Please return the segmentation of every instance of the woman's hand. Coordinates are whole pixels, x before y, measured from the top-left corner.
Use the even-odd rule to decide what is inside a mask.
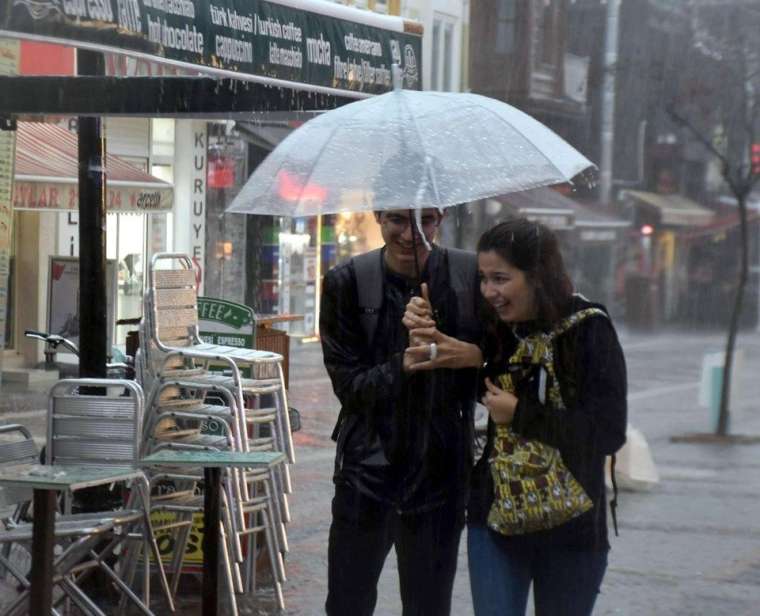
[[[482,400],[482,404],[488,409],[490,417],[495,424],[510,425],[514,416],[518,400],[515,395],[498,387],[486,376],[485,383],[487,389]]]
[[[443,368],[457,369],[481,366],[483,360],[480,348],[476,345],[453,338],[442,333],[434,327],[415,329],[410,332],[410,346],[405,350],[404,359],[404,371],[410,372]]]
[[[433,318],[433,312],[429,297],[429,291],[426,283],[422,283],[421,288],[422,297],[416,296],[411,298],[406,307],[405,313],[402,319],[402,323],[410,330],[435,327],[436,324]],[[412,340],[410,345],[415,346],[417,341]]]

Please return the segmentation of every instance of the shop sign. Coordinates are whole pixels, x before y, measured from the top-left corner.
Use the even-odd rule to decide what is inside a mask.
[[[616,232],[612,230],[582,230],[580,234],[580,238],[582,241],[597,242],[611,242],[616,240]]]
[[[209,188],[222,189],[231,188],[235,182],[235,161],[227,157],[220,157],[213,159],[209,158],[208,165],[208,172],[207,176]]]
[[[174,512],[166,511],[151,511],[151,523],[158,529],[155,534],[157,544],[160,557],[165,566],[172,563],[177,536],[171,528],[161,529],[180,520],[180,515]],[[198,573],[202,571],[203,559],[203,553],[202,549],[204,529],[204,520],[202,512],[195,512],[192,517],[192,523],[185,548],[182,573]],[[175,491],[175,487],[171,486],[164,490],[169,493]]]
[[[571,215],[567,215],[556,213],[547,213],[525,212],[525,217],[532,222],[537,222],[545,225],[551,229],[559,231],[562,230],[569,230],[574,228],[574,217]]]
[[[403,69],[406,88],[421,88],[421,33],[404,32],[407,24],[401,20],[345,8],[314,0],[290,0],[280,3],[262,0],[142,0],[16,0],[0,14],[0,35],[30,36],[36,39],[134,55],[208,73],[260,77],[329,89],[376,94],[392,90],[391,67],[395,61]]]
[[[254,325],[255,321],[254,312],[250,307],[225,300],[206,297],[198,297],[198,311],[199,333],[204,342],[232,347],[254,349]],[[217,435],[224,434],[223,426],[217,421],[212,419],[205,422],[201,427],[202,433]],[[250,377],[250,369],[242,368],[240,374],[244,377]],[[217,369],[223,371],[227,364],[222,364]],[[215,365],[210,368],[215,369]]]
[[[192,150],[193,161],[191,171],[191,192],[192,210],[189,218],[191,245],[191,258],[196,268],[198,292],[202,294],[204,286],[205,249],[206,207],[207,169],[207,126],[205,122],[194,120],[192,134],[193,143]]]
[[[27,210],[78,210],[78,184],[63,182],[42,182],[17,180],[14,185],[13,196],[13,208]],[[171,187],[121,186],[113,182],[107,183],[106,200],[106,207],[109,212],[163,212],[172,210],[173,194]]]
[[[198,297],[198,308],[199,331],[203,340],[208,343],[240,348],[253,348],[254,338],[254,312],[250,307],[225,300],[205,297]]]

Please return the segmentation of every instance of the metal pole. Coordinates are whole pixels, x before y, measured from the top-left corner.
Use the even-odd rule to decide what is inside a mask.
[[[215,616],[218,612],[218,585],[221,507],[221,468],[204,468],[204,520],[203,549],[202,609],[203,616]]]
[[[79,196],[79,244],[80,266],[79,306],[80,352],[80,377],[104,378],[106,374],[108,328],[107,321],[106,244],[106,185],[105,162],[105,139],[101,117],[78,117]],[[77,50],[78,75],[104,75],[103,54],[85,50]]]
[[[619,18],[620,0],[607,0],[603,84],[601,119],[600,196],[601,204],[609,204],[612,190],[613,168],[614,125],[616,76],[618,51]]]
[[[33,530],[32,551],[31,588],[29,604],[29,614],[50,614],[52,605],[52,582],[54,570],[53,562],[54,556],[54,519],[56,508],[56,490],[35,489],[33,493]]]

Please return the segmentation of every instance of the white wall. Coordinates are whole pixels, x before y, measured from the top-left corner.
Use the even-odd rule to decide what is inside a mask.
[[[431,89],[432,83],[434,19],[438,18],[449,21],[453,24],[453,36],[451,54],[451,84],[454,91],[461,89],[462,75],[462,67],[463,25],[469,22],[469,0],[402,0],[401,10],[402,16],[420,21],[424,25],[423,48],[423,89]]]

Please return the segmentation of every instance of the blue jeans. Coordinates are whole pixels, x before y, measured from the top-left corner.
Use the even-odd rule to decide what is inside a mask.
[[[607,566],[607,551],[578,551],[551,545],[528,536],[507,539],[483,526],[468,526],[468,552],[470,581],[475,616],[524,616],[531,582],[533,587],[536,616],[590,616]]]

